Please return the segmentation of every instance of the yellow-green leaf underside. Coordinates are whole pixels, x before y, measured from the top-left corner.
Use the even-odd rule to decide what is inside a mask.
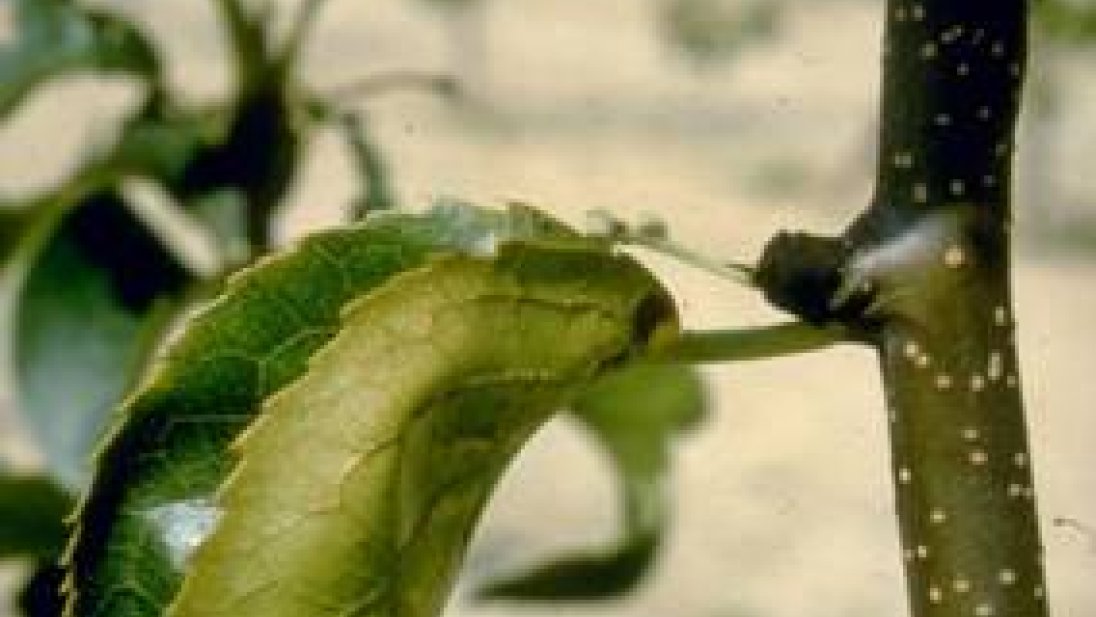
[[[425,617],[440,610],[475,522],[499,474],[530,433],[589,379],[640,350],[655,333],[677,327],[666,293],[640,266],[526,208],[501,213],[453,206],[420,216],[385,216],[353,229],[322,234],[236,278],[218,301],[195,318],[143,386],[125,403],[116,429],[100,454],[98,476],[80,511],[69,555],[70,616],[295,617],[338,615]]]

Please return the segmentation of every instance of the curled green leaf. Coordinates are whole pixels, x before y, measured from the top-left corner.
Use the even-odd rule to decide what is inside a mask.
[[[638,330],[636,316],[646,302],[665,302],[639,268],[606,254],[506,244],[495,259],[451,257],[407,273],[350,306],[338,337],[313,356],[305,376],[267,401],[263,413],[235,443],[239,462],[219,493],[220,519],[213,534],[196,552],[192,568],[167,614],[174,617],[205,616],[393,615],[424,617],[438,614],[475,523],[499,475],[534,429],[565,401],[573,389],[644,341],[650,332]]]
[[[320,234],[234,278],[219,300],[194,318],[145,384],[121,409],[120,423],[99,456],[99,474],[81,509],[69,556],[69,615],[158,616],[174,601],[173,615],[335,615],[361,604],[360,615],[381,614],[398,604],[408,609],[390,614],[427,615],[442,597],[486,494],[514,448],[572,389],[607,362],[616,361],[671,318],[664,294],[642,269],[529,209],[516,207],[504,213],[452,205],[419,216],[376,216],[359,227]],[[246,428],[236,459],[228,449]],[[264,557],[247,557],[247,545]]]

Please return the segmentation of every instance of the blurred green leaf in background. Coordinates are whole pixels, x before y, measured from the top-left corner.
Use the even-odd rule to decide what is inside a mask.
[[[158,79],[160,72],[159,62],[150,44],[132,25],[110,13],[86,8],[71,0],[10,0],[17,34],[14,41],[0,47],[0,120],[8,115],[41,83],[64,73],[83,71],[130,74],[149,79]]]
[[[665,536],[672,508],[672,499],[669,488],[672,446],[680,434],[696,427],[708,412],[708,400],[702,380],[693,368],[680,365],[639,364],[608,374],[591,384],[572,404],[572,415],[608,454],[618,479],[622,511],[620,536],[608,547],[562,556],[529,571],[489,583],[478,593],[485,599],[573,600],[605,598],[624,593],[636,586],[653,565]]]

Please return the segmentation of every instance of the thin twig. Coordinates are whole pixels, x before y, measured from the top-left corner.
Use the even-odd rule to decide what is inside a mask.
[[[290,31],[283,45],[279,55],[281,62],[287,65],[296,61],[299,57],[302,49],[313,29],[316,20],[321,10],[328,0],[302,0]]]
[[[351,99],[370,98],[399,91],[413,91],[418,90],[445,96],[455,96],[459,91],[459,83],[454,76],[441,73],[408,70],[410,71],[395,71],[363,77],[329,89],[320,95],[324,100],[342,102]]]

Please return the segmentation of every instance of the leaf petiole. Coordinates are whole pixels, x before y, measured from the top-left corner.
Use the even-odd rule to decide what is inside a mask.
[[[702,331],[686,331],[676,339],[654,348],[649,356],[650,360],[662,362],[707,363],[758,360],[818,350],[836,344],[854,341],[847,329],[840,326],[820,327],[801,322],[790,322],[755,328]]]

